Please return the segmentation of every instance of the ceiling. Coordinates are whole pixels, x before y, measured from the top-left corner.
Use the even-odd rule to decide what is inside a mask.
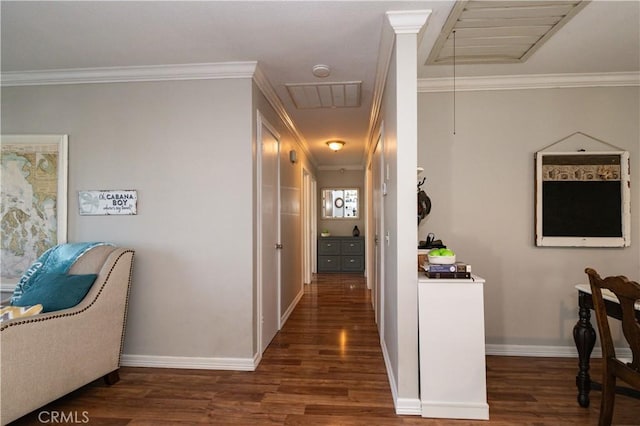
[[[97,1],[43,2],[2,0],[1,5],[1,65],[3,73],[21,71],[247,61],[258,61],[312,155],[314,163],[321,168],[362,168],[374,88],[380,38],[385,12],[392,10],[432,10],[418,52],[418,78],[425,79],[452,77],[452,65],[424,65],[455,2],[451,1]],[[640,1],[596,1],[589,3],[523,63],[501,64],[459,64],[456,69],[456,77],[546,74],[640,72]],[[287,87],[304,83],[324,83],[330,82],[360,83],[360,106],[331,108],[296,108]],[[328,77],[315,77],[311,70],[315,64],[327,64],[332,71]],[[332,139],[346,140],[345,149],[336,153],[330,151],[324,142]]]
[[[524,62],[559,29],[589,3],[588,1],[578,0],[533,1],[513,0],[490,1],[482,0],[469,0],[456,3],[430,53],[426,64],[453,64],[455,59],[455,64],[508,63]]]

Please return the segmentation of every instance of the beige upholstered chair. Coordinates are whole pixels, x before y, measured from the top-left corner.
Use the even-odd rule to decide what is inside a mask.
[[[101,377],[109,384],[117,382],[123,341],[134,252],[133,250],[106,245],[101,245],[92,248],[78,259],[69,270],[69,274],[98,274],[97,278],[88,293],[79,304],[71,308],[2,322],[0,326],[0,424],[4,425],[61,397],[68,393]]]

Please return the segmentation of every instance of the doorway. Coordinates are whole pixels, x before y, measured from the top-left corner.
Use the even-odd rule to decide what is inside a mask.
[[[382,210],[384,192],[383,159],[383,144],[382,129],[381,129],[373,153],[371,167],[372,204],[373,240],[373,252],[374,264],[371,270],[373,275],[372,296],[372,302],[374,310],[375,318],[381,337],[383,332],[384,324],[383,306],[384,300],[384,267],[383,263],[384,255],[384,247],[382,235],[384,227]]]
[[[257,202],[260,209],[258,224],[258,292],[258,325],[259,353],[263,353],[280,328],[280,279],[281,275],[280,236],[281,232],[280,219],[280,176],[279,154],[280,148],[279,135],[258,111],[257,139],[258,153],[258,191]]]
[[[316,181],[307,169],[303,167],[303,191],[302,195],[303,211],[302,225],[303,239],[303,280],[304,284],[311,284],[313,275],[316,271],[315,263],[316,251],[316,244],[315,243],[317,234],[316,221]]]

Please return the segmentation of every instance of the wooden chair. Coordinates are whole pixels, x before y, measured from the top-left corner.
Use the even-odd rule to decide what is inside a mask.
[[[599,419],[599,426],[611,426],[614,405],[616,382],[618,378],[640,391],[640,324],[636,318],[635,305],[636,301],[640,300],[640,283],[628,280],[625,276],[612,276],[602,279],[596,271],[586,267],[585,271],[589,277],[594,307],[596,314],[603,356],[603,385],[601,405]],[[631,363],[627,364],[617,359],[614,347],[602,293],[602,289],[607,289],[614,293],[618,299],[622,312],[622,325],[623,333],[631,349],[633,358]]]

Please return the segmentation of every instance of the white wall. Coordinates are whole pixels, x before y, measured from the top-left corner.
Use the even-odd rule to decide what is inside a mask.
[[[487,344],[573,347],[572,328],[577,320],[577,295],[573,285],[587,282],[584,268],[593,267],[603,275],[624,274],[636,280],[640,277],[640,238],[638,177],[640,149],[640,89],[636,87],[608,88],[553,89],[458,92],[456,100],[456,135],[453,135],[452,93],[423,93],[419,95],[419,164],[425,168],[426,190],[433,202],[432,212],[419,226],[420,240],[432,231],[457,253],[459,259],[471,263],[474,272],[486,278],[485,294],[486,336]],[[536,247],[534,236],[534,152],[577,131],[583,132],[631,152],[631,248],[568,248]],[[574,149],[576,145],[590,149],[592,141],[572,139],[566,149]]]
[[[102,240],[133,248],[136,252],[124,354],[128,355],[251,359],[253,352],[253,299],[252,232],[253,210],[251,78],[222,80],[69,85],[2,88],[2,133],[48,133],[69,135],[69,241]],[[78,216],[77,191],[87,189],[136,189],[138,193],[138,216]]]
[[[382,207],[384,219],[384,228],[378,244],[384,245],[383,272],[384,287],[383,292],[383,307],[384,327],[381,331],[381,338],[388,360],[388,365],[391,369],[390,373],[393,377],[395,386],[397,390],[399,349],[398,334],[398,296],[397,265],[396,261],[397,255],[397,241],[395,237],[395,231],[398,225],[395,206],[397,206],[397,183],[395,178],[391,182],[386,176],[386,170],[395,171],[398,165],[396,156],[397,144],[397,74],[396,53],[394,49],[389,68],[383,101],[383,127],[384,131],[383,138],[383,179],[386,185],[387,192],[383,197],[383,203]],[[394,229],[394,238],[387,243],[386,234]]]

